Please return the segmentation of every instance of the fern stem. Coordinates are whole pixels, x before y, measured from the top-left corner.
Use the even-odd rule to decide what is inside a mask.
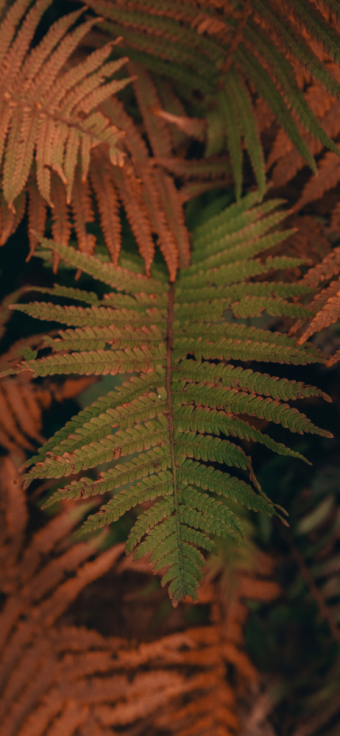
[[[179,561],[181,572],[181,582],[184,591],[185,585],[181,556],[181,545],[180,524],[178,510],[178,500],[177,477],[176,475],[177,469],[175,454],[175,448],[173,424],[173,419],[172,402],[171,398],[172,394],[171,381],[171,362],[173,343],[173,331],[174,309],[175,287],[172,282],[169,287],[168,298],[167,338],[166,363],[166,378],[167,396],[169,412],[168,418],[169,426],[169,437],[171,461],[173,480],[173,488],[175,504],[176,526],[177,539],[179,554]]]

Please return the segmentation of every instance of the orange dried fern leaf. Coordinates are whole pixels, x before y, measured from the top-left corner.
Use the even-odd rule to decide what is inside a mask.
[[[8,204],[0,191],[0,245],[4,245],[12,234],[14,233],[24,216],[26,203],[26,193],[22,192],[16,200],[15,203],[15,210],[9,208]]]
[[[107,247],[114,265],[118,266],[119,257],[121,246],[121,223],[119,215],[119,205],[112,173],[112,168],[100,146],[93,151],[93,164],[90,170],[90,176],[91,184],[95,194],[102,229]]]
[[[43,237],[45,229],[47,210],[46,202],[41,195],[35,180],[33,178],[28,185],[29,208],[28,212],[29,226],[29,248],[30,246],[29,258],[33,255],[39,242],[37,236],[33,234],[36,232]]]
[[[84,184],[81,180],[81,173],[79,168],[76,169],[74,180],[72,194],[72,207],[75,231],[76,231],[79,250],[90,255],[93,253],[96,243],[96,239],[94,235],[87,232],[87,223],[94,223],[94,213],[91,200],[89,185],[87,181]]]
[[[140,252],[145,262],[146,275],[150,275],[150,270],[154,255],[154,245],[151,225],[142,195],[142,190],[141,181],[137,178],[133,167],[125,164],[124,168],[113,167],[112,173],[118,192],[119,196],[123,203],[131,228],[139,247]]]
[[[299,339],[297,344],[301,345],[310,337],[315,333],[338,321],[340,317],[340,281],[332,282],[314,301],[315,307],[318,301],[322,301],[325,302],[320,310],[313,319],[303,334]]]
[[[69,177],[68,186],[72,188],[72,170],[75,153],[83,136],[90,137],[93,143],[105,140],[114,148],[119,136],[118,131],[111,130],[103,117],[101,131],[97,125],[91,124],[91,117],[79,117],[76,97],[71,104],[66,91],[78,81],[78,90],[84,90],[83,80],[93,69],[88,69],[89,64],[80,64],[72,74],[68,72],[59,78],[57,88],[54,84],[56,77],[81,39],[96,21],[88,21],[74,31],[69,30],[80,13],[71,14],[57,23],[57,28],[52,27],[38,48],[28,51],[30,42],[43,11],[50,3],[45,0],[36,4],[28,13],[3,63],[3,72],[0,85],[0,97],[2,108],[2,146],[0,150],[0,162],[4,154],[4,195],[10,207],[25,186],[32,163],[35,149],[39,145],[37,153],[38,181],[43,196],[49,203],[49,185],[48,172],[44,171],[45,166],[52,166],[60,173],[65,169]],[[112,92],[105,83],[100,88],[104,96]],[[105,69],[101,77],[93,75],[99,86],[105,77]],[[62,145],[57,145],[58,135],[62,133]],[[53,49],[59,36],[60,44]],[[103,63],[101,59],[96,57],[97,64]],[[100,104],[94,99],[94,106]],[[108,67],[108,75],[113,71]]]
[[[340,247],[336,247],[319,263],[307,271],[303,278],[303,282],[307,285],[313,288],[317,287],[322,282],[330,279],[333,277],[338,275],[340,271]]]
[[[153,152],[156,158],[170,158],[173,144],[168,127],[162,118],[151,111],[160,108],[160,103],[155,86],[147,72],[139,66],[130,64],[130,70],[137,76],[134,84],[138,103]],[[160,197],[162,208],[164,209],[169,228],[175,239],[182,267],[189,265],[190,251],[189,237],[185,225],[182,205],[173,180],[161,171],[155,171],[156,184]]]
[[[329,358],[326,364],[326,367],[331,367],[337,363],[339,360],[340,362],[340,349],[339,349]]]
[[[307,204],[321,198],[328,191],[337,185],[340,180],[340,159],[334,152],[327,152],[324,157],[320,162],[318,172],[308,181],[303,190],[302,195],[294,208],[297,211],[301,209]]]
[[[44,439],[42,435],[43,417],[43,412],[51,406],[52,402],[76,397],[89,383],[89,379],[70,379],[62,384],[50,381],[40,385],[33,383],[27,372],[15,378],[1,378],[0,383],[0,413],[1,417],[0,436],[0,448],[8,452],[15,452],[23,459],[25,450],[33,450],[37,443],[41,443]],[[42,344],[42,335],[32,335],[13,344],[6,353],[0,356],[1,369],[6,373],[6,369],[10,369],[20,360],[22,355],[35,349]],[[20,289],[5,298],[0,307],[0,337],[4,336],[6,323],[11,315],[8,304],[17,300],[26,289]]]

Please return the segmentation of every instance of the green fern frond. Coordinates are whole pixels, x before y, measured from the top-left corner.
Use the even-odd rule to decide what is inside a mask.
[[[337,32],[328,25],[321,14],[310,4],[306,5],[299,0],[294,0],[294,11],[299,17],[305,25],[306,28],[316,40],[323,44],[325,49],[331,58],[339,64],[340,63],[339,44],[339,38]]]
[[[327,134],[317,119],[308,106],[303,95],[296,82],[291,66],[287,60],[270,41],[267,35],[262,32],[257,28],[253,32],[250,27],[246,30],[247,37],[252,38],[254,46],[256,46],[260,54],[266,61],[278,84],[284,92],[288,103],[292,110],[294,110],[305,129],[312,134],[325,146],[339,155],[339,152],[335,144]]]
[[[236,126],[238,131],[242,131],[244,138],[246,147],[250,157],[253,169],[257,182],[259,194],[262,198],[265,192],[266,183],[265,178],[264,156],[259,136],[249,95],[244,85],[242,80],[234,70],[231,70],[225,79],[226,87],[226,93],[229,98],[231,107],[234,111]],[[229,140],[229,147],[232,160],[234,155],[232,145],[233,141]],[[240,170],[239,175],[240,180],[239,187],[242,182],[242,170]],[[238,193],[238,185],[234,170],[235,181]]]
[[[220,93],[217,99],[217,102],[222,122],[223,127],[225,127],[228,149],[229,149],[235,184],[235,190],[236,200],[239,201],[241,197],[243,173],[242,169],[243,159],[241,140],[241,128],[235,114],[231,99],[226,90],[224,93]]]
[[[90,516],[78,533],[85,533],[112,522],[140,504],[153,502],[136,520],[127,543],[127,552],[135,548],[137,558],[148,552],[155,570],[163,570],[162,584],[169,583],[169,592],[175,603],[186,594],[196,598],[205,560],[198,548],[208,551],[215,549],[215,536],[235,541],[243,534],[238,514],[228,506],[228,498],[257,512],[280,515],[280,510],[262,493],[243,443],[259,443],[272,452],[309,462],[298,452],[273,439],[252,424],[252,417],[277,424],[294,433],[312,432],[327,437],[331,434],[314,426],[306,416],[285,402],[306,397],[324,395],[317,388],[229,364],[230,360],[306,364],[325,361],[323,356],[315,346],[298,346],[286,334],[228,321],[231,308],[248,313],[250,302],[260,312],[265,304],[268,313],[293,314],[306,308],[284,300],[307,292],[285,282],[257,283],[246,281],[260,269],[283,268],[293,260],[280,258],[261,264],[245,253],[245,238],[257,253],[264,235],[283,219],[283,212],[271,212],[272,204],[258,205],[258,194],[252,194],[202,226],[195,235],[200,260],[184,270],[175,286],[159,279],[148,279],[126,269],[115,269],[91,257],[44,240],[42,245],[51,247],[73,265],[113,286],[113,292],[101,302],[83,307],[64,307],[40,303],[18,305],[20,310],[42,319],[60,320],[74,328],[61,331],[58,338],[45,338],[52,354],[36,359],[22,361],[18,370],[29,370],[36,376],[60,373],[97,374],[138,373],[76,416],[38,451],[25,478],[26,485],[38,478],[70,478],[70,482],[47,500],[46,507],[60,500],[83,498],[101,494],[113,494],[95,515]],[[217,272],[211,267],[211,242],[227,283],[216,286]],[[76,480],[71,477],[107,462],[112,465],[97,477],[83,476]],[[244,249],[241,264],[230,257],[235,247]],[[217,238],[209,240],[209,226]],[[234,472],[224,472],[223,466],[229,466]],[[277,233],[269,236],[274,244]]]
[[[296,149],[305,160],[313,171],[316,172],[316,167],[314,159],[310,153],[309,149],[303,139],[293,118],[290,114],[288,108],[267,71],[261,65],[253,53],[241,43],[235,55],[242,70],[248,79],[253,82],[255,87],[261,96],[267,103],[276,117],[280,125],[285,131]]]
[[[312,76],[319,81],[334,97],[339,96],[340,92],[340,85],[334,77],[329,72],[325,66],[310,49],[301,37],[297,40],[291,33],[289,28],[285,22],[285,19],[272,12],[266,0],[254,0],[253,4],[255,9],[258,10],[261,16],[268,21],[270,26],[277,32],[283,47],[311,72]],[[335,2],[333,12],[336,12],[336,4]],[[249,24],[253,25],[250,19]]]

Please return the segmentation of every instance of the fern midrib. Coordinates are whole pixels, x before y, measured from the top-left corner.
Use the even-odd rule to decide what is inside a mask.
[[[173,424],[173,413],[171,395],[172,397],[171,376],[171,363],[173,343],[174,302],[175,300],[175,285],[170,283],[168,295],[168,308],[166,348],[166,378],[167,396],[169,412],[168,416],[169,428],[169,438],[171,461],[171,465],[173,477],[173,487],[175,506],[176,526],[177,542],[179,553],[179,563],[181,571],[181,582],[184,590],[185,584],[181,561],[181,545],[180,526],[178,509],[179,503],[178,499],[177,478],[177,468],[175,454],[175,448]]]

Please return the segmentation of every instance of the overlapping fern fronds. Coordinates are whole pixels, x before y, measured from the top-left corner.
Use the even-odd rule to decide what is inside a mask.
[[[112,79],[128,60],[120,51],[117,59],[111,60],[115,41],[110,41],[83,58],[81,48],[89,32],[99,20],[92,18],[79,25],[80,10],[61,17],[35,47],[30,47],[40,18],[52,0],[39,0],[29,9],[31,3],[18,1],[0,20],[1,68],[0,101],[0,167],[2,175],[2,189],[0,205],[0,243],[4,244],[17,227],[24,214],[28,194],[30,253],[34,252],[38,242],[32,231],[45,235],[48,214],[52,221],[52,238],[67,246],[74,228],[80,251],[92,254],[96,245],[96,238],[88,226],[96,220],[96,206],[104,240],[113,263],[117,266],[121,245],[121,223],[120,208],[122,204],[149,274],[156,241],[168,265],[170,276],[174,280],[178,264],[188,265],[189,236],[185,226],[182,204],[191,195],[192,183],[179,194],[173,179],[174,175],[195,180],[193,195],[210,187],[210,177],[226,182],[226,161],[207,161],[203,168],[173,157],[174,140],[169,126],[150,112],[150,107],[159,108],[161,104],[155,85],[142,67],[132,67],[138,105],[149,140],[152,156],[140,131],[115,96],[132,78]],[[169,89],[166,97],[173,100],[177,112],[183,109]],[[155,166],[155,156],[164,161],[164,166]]]
[[[260,190],[264,188],[264,167],[262,151],[253,111],[249,85],[266,103],[298,152],[314,171],[315,167],[314,159],[301,133],[303,129],[319,142],[338,154],[336,146],[313,112],[301,88],[301,80],[313,78],[319,82],[330,95],[338,97],[340,89],[338,80],[324,61],[339,62],[338,46],[339,32],[336,23],[330,26],[324,15],[335,12],[331,2],[322,3],[318,10],[312,2],[261,0],[254,2],[211,3],[173,2],[148,0],[123,2],[119,0],[88,0],[93,10],[107,19],[102,28],[110,37],[123,36],[122,50],[131,60],[147,68],[156,76],[169,79],[182,98],[190,101],[191,114],[195,106],[202,120],[178,116],[177,123],[180,128],[207,142],[207,155],[220,152],[226,145],[229,150],[235,179],[236,195],[240,197],[242,182],[242,138],[248,151],[256,176]],[[201,97],[201,103],[197,102],[197,92]],[[101,43],[98,34],[95,42]],[[176,123],[175,114],[171,121]]]
[[[331,62],[325,65],[311,49],[316,31],[313,6],[294,7],[286,18],[286,7],[271,0],[251,6],[237,2],[223,12],[208,5],[155,3],[90,2],[91,8],[106,18],[101,31],[94,31],[96,49],[77,64],[71,56],[78,49],[82,60],[90,44],[89,35],[99,19],[93,18],[79,25],[79,11],[59,19],[36,47],[29,48],[41,16],[50,3],[46,0],[17,2],[0,21],[3,72],[0,90],[1,106],[1,140],[0,157],[3,161],[3,199],[0,203],[0,240],[3,244],[19,223],[25,211],[26,189],[29,199],[30,250],[32,254],[38,242],[32,230],[44,235],[47,215],[51,214],[53,239],[67,246],[73,227],[81,251],[93,254],[97,240],[91,229],[98,209],[101,230],[113,264],[118,264],[121,241],[120,204],[124,208],[149,274],[156,242],[162,251],[173,281],[178,265],[188,266],[189,242],[182,211],[182,202],[224,181],[231,173],[225,158],[215,158],[225,148],[229,149],[237,199],[241,197],[243,174],[243,150],[246,146],[261,194],[265,188],[264,160],[254,107],[262,96],[302,158],[314,169],[313,150],[323,145],[331,149],[329,155],[337,160],[338,152],[329,126],[321,124],[307,93],[303,94],[296,80],[296,63],[304,66],[333,101],[339,90],[334,32],[319,18],[318,35]],[[130,70],[135,80],[135,95],[143,123],[141,132],[114,95],[130,80],[111,78],[130,57]],[[176,153],[176,142],[185,134],[206,142],[206,161],[187,160]],[[179,193],[174,177],[185,182]],[[187,117],[186,104],[191,115],[197,110],[198,117]],[[124,153],[126,166],[121,167]],[[150,147],[145,146],[145,133]],[[114,44],[122,36],[122,44]]]
[[[301,455],[263,433],[246,416],[275,422],[296,433],[313,432],[329,437],[329,432],[315,427],[305,415],[288,405],[287,401],[322,393],[317,389],[231,364],[230,361],[280,362],[299,366],[325,360],[314,346],[298,347],[288,336],[233,321],[258,316],[265,310],[272,316],[307,317],[311,311],[288,299],[308,293],[311,288],[279,281],[255,283],[248,280],[253,276],[300,264],[300,259],[281,257],[260,261],[256,256],[283,240],[291,231],[272,231],[286,216],[276,207],[281,203],[273,200],[259,206],[257,191],[215,216],[195,231],[192,265],[182,270],[175,286],[159,270],[151,280],[126,268],[114,268],[97,259],[43,239],[41,243],[57,252],[68,264],[92,275],[114,289],[101,301],[94,298],[91,306],[63,306],[46,302],[13,305],[17,309],[39,319],[62,322],[66,327],[57,338],[45,338],[52,354],[37,359],[23,360],[16,370],[28,370],[35,376],[78,373],[88,375],[138,374],[76,416],[40,449],[26,478],[26,484],[37,478],[64,478],[109,461],[119,460],[97,480],[86,477],[73,481],[48,502],[113,492],[117,494],[83,524],[83,533],[111,523],[133,507],[145,501],[156,501],[135,523],[126,546],[129,553],[137,546],[137,558],[150,551],[155,570],[167,568],[162,583],[170,582],[170,593],[175,603],[188,593],[195,599],[205,560],[197,548],[214,549],[211,534],[235,540],[243,532],[238,517],[222,500],[231,498],[255,511],[278,515],[275,505],[264,496],[253,473],[251,460],[241,445],[228,438],[257,442],[280,454],[301,459]],[[249,475],[252,484],[217,469],[214,464],[227,465]],[[83,295],[72,290],[68,294],[81,302]]]

